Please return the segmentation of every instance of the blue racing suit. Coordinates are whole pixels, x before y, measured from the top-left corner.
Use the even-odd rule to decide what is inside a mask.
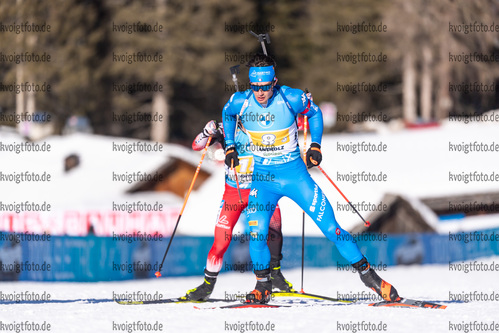
[[[284,86],[276,86],[265,108],[256,100],[251,90],[234,93],[223,108],[223,119],[226,145],[234,144],[234,135],[237,115],[251,142],[250,148],[254,156],[253,180],[247,210],[247,218],[251,231],[250,252],[255,271],[269,268],[270,254],[267,244],[269,222],[278,200],[283,196],[288,197],[300,206],[312,219],[328,239],[334,242],[342,256],[352,264],[361,260],[363,256],[351,235],[340,227],[335,218],[332,206],[320,188],[311,177],[300,155],[296,117],[300,113],[308,117],[312,141],[320,144],[323,130],[322,113],[318,106],[308,99],[304,91]]]

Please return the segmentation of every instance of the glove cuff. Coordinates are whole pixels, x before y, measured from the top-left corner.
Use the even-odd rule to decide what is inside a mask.
[[[310,149],[313,150],[318,150],[320,153],[321,145],[315,142],[312,142],[310,145]]]
[[[227,154],[229,150],[233,150],[237,152],[235,144],[229,144],[231,145],[227,145],[225,149],[225,154]]]

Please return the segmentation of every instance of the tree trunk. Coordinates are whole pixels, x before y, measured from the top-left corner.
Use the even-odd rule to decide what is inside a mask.
[[[431,69],[432,59],[432,52],[428,44],[424,45],[422,50],[423,56],[423,60],[421,80],[421,93],[420,97],[421,113],[421,117],[423,121],[427,122],[431,121],[432,117],[432,73]]]
[[[451,70],[449,61],[446,61],[449,53],[448,43],[445,41],[440,44],[440,61],[437,72],[438,78],[438,89],[436,99],[436,112],[435,116],[437,120],[440,120],[448,117],[453,104],[449,91],[449,83],[451,80]]]
[[[167,142],[169,135],[169,108],[166,95],[166,92],[156,92],[153,94],[152,109],[151,138],[152,141],[159,142]],[[156,115],[159,117],[155,120]]]
[[[20,90],[20,94],[16,94],[16,114],[17,116],[21,116],[21,114],[25,112],[24,96],[24,92]],[[23,64],[17,64],[16,67],[16,82],[20,83],[23,82],[24,73],[24,68]],[[23,122],[19,122],[17,125],[17,131],[21,134],[22,134]]]
[[[169,93],[169,85],[163,75],[157,74],[155,77],[156,81],[164,88],[162,92],[156,92],[153,94],[152,109],[152,114],[153,116],[151,126],[151,140],[158,142],[167,142],[169,138],[169,107],[167,97]],[[166,15],[166,6],[167,0],[156,0],[156,5],[159,16],[162,18]],[[166,36],[166,31],[164,31],[160,37],[163,40]],[[156,113],[158,116],[158,121],[153,120]],[[161,122],[159,119],[161,117]]]
[[[404,120],[408,123],[412,123],[416,121],[417,117],[416,110],[416,76],[414,56],[411,52],[404,53],[403,64],[403,79],[402,77],[403,85],[403,116]]]
[[[24,96],[24,92],[20,90],[20,94],[16,94],[16,115],[19,116],[25,111]],[[16,65],[16,82],[19,84],[23,82],[24,76],[24,65],[21,63]],[[23,34],[18,34],[16,37],[16,50],[18,54],[22,52],[21,51],[23,40]],[[22,128],[24,127],[23,122],[19,122],[16,126],[19,133],[22,134]],[[16,4],[19,9],[23,0],[16,0]]]

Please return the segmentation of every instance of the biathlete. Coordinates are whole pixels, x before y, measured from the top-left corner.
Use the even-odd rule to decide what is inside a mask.
[[[312,102],[302,90],[277,85],[275,73],[276,62],[269,56],[257,54],[248,62],[251,89],[233,94],[223,109],[223,123],[225,131],[225,165],[238,165],[239,161],[234,134],[237,116],[248,135],[254,148],[254,174],[272,174],[273,182],[256,179],[252,182],[249,200],[249,207],[265,207],[274,205],[282,196],[287,196],[301,207],[313,220],[328,239],[334,242],[340,253],[359,273],[364,284],[388,301],[395,301],[400,299],[395,288],[380,278],[360,251],[352,236],[339,225],[335,218],[332,206],[320,188],[308,173],[307,168],[319,165],[322,159],[321,144],[323,129],[322,113],[319,107]],[[247,210],[247,219],[250,226],[250,255],[255,268],[257,282],[254,290],[246,296],[248,302],[267,303],[270,299],[272,288],[270,265],[271,255],[266,242],[260,240],[268,234],[271,210],[253,208]],[[312,142],[306,154],[306,166],[300,155],[296,118],[299,113],[308,117]]]
[[[236,167],[241,195],[243,202],[240,201],[235,178],[229,167],[225,166],[225,189],[215,227],[214,242],[208,254],[205,270],[204,282],[199,286],[186,292],[185,299],[200,301],[208,299],[213,291],[217,277],[222,267],[224,255],[230,244],[234,227],[243,211],[247,206],[253,174],[253,158],[248,137],[244,132],[238,129],[234,141],[237,146],[237,150],[240,157],[238,166]],[[270,249],[270,274],[271,288],[276,291],[294,292],[292,284],[285,279],[280,269],[281,252],[283,242],[281,228],[281,214],[277,202],[270,221],[270,230],[265,239]],[[222,123],[218,124],[212,120],[206,124],[202,132],[198,134],[192,144],[193,150],[202,150],[206,145],[208,137],[212,137],[211,145],[219,141],[224,147],[224,137]]]

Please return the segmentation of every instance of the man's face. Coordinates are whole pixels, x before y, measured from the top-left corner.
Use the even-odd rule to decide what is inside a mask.
[[[272,82],[260,82],[252,83],[251,85],[252,87],[259,86],[263,86],[261,87],[267,86],[267,88],[270,84],[270,88],[266,91],[262,90],[264,89],[260,89],[256,92],[253,88],[253,92],[257,101],[262,105],[266,104],[273,94],[273,88],[275,84],[276,80]]]

